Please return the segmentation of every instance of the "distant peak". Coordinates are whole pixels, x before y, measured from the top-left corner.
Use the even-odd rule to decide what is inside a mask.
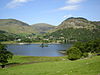
[[[29,26],[28,24],[22,21],[15,19],[0,19],[0,25],[12,25],[12,24],[14,25],[18,25]]]
[[[65,21],[73,19],[77,19],[88,20],[82,17],[70,17],[65,20]]]
[[[46,23],[38,23],[36,24],[31,25],[34,26],[54,26]]]

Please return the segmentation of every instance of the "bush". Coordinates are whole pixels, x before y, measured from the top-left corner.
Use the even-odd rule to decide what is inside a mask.
[[[90,51],[91,50],[87,49],[88,46],[86,42],[78,42],[76,43],[75,43],[73,47],[77,47],[82,53],[86,53]]]
[[[86,42],[79,42],[75,43],[73,47],[76,47],[81,50],[82,53],[90,53],[88,52],[95,53],[100,53],[100,39],[96,40],[94,40]]]
[[[88,53],[83,53],[83,57],[86,57],[84,58],[88,57]]]
[[[78,48],[74,47],[70,48],[67,52],[68,58],[70,60],[76,60],[81,58],[82,57],[82,53]]]

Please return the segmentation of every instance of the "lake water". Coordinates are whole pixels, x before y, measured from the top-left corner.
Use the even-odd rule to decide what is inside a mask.
[[[7,45],[7,50],[12,52],[14,55],[18,55],[31,56],[63,56],[63,54],[59,53],[59,50],[65,50],[71,47],[73,45],[71,44],[49,44],[48,47],[42,47],[44,48],[40,47],[40,44],[26,44],[22,45],[16,44],[9,44],[11,45]]]

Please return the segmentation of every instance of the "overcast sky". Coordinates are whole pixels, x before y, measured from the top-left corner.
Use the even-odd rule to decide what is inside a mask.
[[[54,25],[59,25],[61,22],[69,17],[83,17],[89,20],[96,21],[100,21],[100,0],[0,0],[0,19],[10,19],[8,18],[17,19],[23,21],[29,24],[42,23],[46,23]]]

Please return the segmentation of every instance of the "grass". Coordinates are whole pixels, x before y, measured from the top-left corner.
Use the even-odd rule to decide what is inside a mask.
[[[4,44],[17,44],[17,42],[15,41],[4,41],[0,43]]]
[[[3,41],[0,43],[5,44],[17,44],[21,43],[30,44],[41,44],[43,42],[33,42],[29,43],[27,42],[23,42],[11,41]],[[56,42],[55,44],[57,44]]]
[[[14,56],[13,59],[9,60],[9,63],[24,63],[37,62],[50,62],[53,61],[51,62],[56,61],[63,61],[67,60],[67,56],[53,57],[39,56]]]
[[[64,60],[65,61],[60,60],[58,61],[54,61],[54,58],[52,57],[50,57],[51,60],[52,58],[54,62],[43,62],[39,63],[27,64],[21,65],[10,67],[4,69],[0,69],[0,75],[100,75],[100,56],[96,56],[91,58],[86,59],[82,59],[74,61]],[[36,61],[40,60],[41,56],[40,58],[36,57],[32,57],[18,56],[18,59],[15,55],[15,58],[17,58],[15,61],[14,59],[10,62],[16,61],[21,62],[21,61],[26,62],[32,61],[32,59],[35,59]],[[48,58],[49,60],[49,57],[42,57],[43,58],[46,60]],[[61,58],[59,57],[55,57],[55,59]],[[25,60],[22,60],[23,59]]]

